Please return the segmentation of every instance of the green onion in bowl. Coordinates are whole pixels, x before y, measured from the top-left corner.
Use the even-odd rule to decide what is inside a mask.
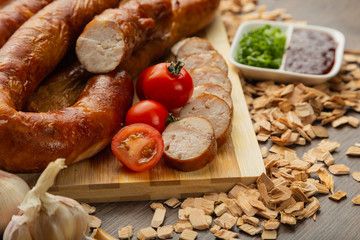
[[[283,55],[285,50],[286,38],[285,34],[279,28],[275,28],[265,25],[265,26],[251,31],[244,36],[239,43],[239,47],[237,53],[235,57],[237,62],[247,65],[265,68],[278,69],[280,68]]]

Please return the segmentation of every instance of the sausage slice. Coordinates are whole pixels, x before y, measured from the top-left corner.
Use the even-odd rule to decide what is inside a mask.
[[[230,108],[226,102],[218,97],[212,95],[206,94],[202,94],[202,95],[190,101],[181,109],[179,114],[180,118],[183,118],[191,116],[200,116],[205,118],[209,120],[214,128],[215,134],[217,141],[218,147],[225,142],[227,136],[231,129],[231,112]]]
[[[189,38],[188,41],[184,42],[178,50],[177,55],[177,59],[180,60],[192,54],[202,52],[215,50],[211,44],[208,40],[201,38],[195,37],[191,37],[193,38]]]
[[[218,52],[214,51],[207,51],[205,52],[195,53],[188,56],[181,60],[185,63],[185,69],[189,72],[194,69],[200,67],[211,66],[220,68],[227,76],[228,72],[228,67],[224,59]]]
[[[196,68],[190,71],[189,73],[191,76],[193,81],[194,87],[209,83],[219,85],[225,89],[226,91],[230,93],[232,89],[232,85],[230,80],[228,77],[220,68],[216,67],[212,67],[206,66],[207,67],[202,67]]]
[[[190,101],[205,93],[206,94],[214,95],[218,97],[226,102],[230,108],[230,109],[232,113],[233,108],[233,104],[232,99],[229,93],[225,91],[226,90],[222,87],[221,86],[209,83],[210,84],[206,84],[195,87],[191,98]]]
[[[172,167],[182,171],[192,171],[197,170],[205,166],[215,158],[217,149],[214,130],[210,122],[206,119],[202,117],[187,117],[168,125],[162,134],[164,143],[164,156],[166,163]]]

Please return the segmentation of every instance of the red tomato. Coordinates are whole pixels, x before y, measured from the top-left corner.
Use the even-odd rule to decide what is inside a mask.
[[[161,63],[144,70],[144,72],[139,76],[137,84],[137,93],[142,94],[148,99],[154,100],[162,104],[170,111],[177,108],[184,106],[190,98],[193,92],[193,82],[191,77],[187,71],[183,67],[179,61],[176,65],[172,63]]]
[[[167,120],[168,113],[167,109],[161,104],[155,101],[151,100],[143,100],[133,105],[129,110],[126,116],[126,125],[129,125],[135,123],[144,123],[156,128],[161,134],[165,128],[166,118]]]
[[[143,85],[144,77],[145,77],[147,73],[150,68],[148,68],[141,72],[141,73],[138,77],[136,83],[136,93],[140,101],[141,100],[145,100],[147,98],[145,98],[142,85]]]
[[[134,171],[144,171],[155,166],[160,159],[163,153],[164,145],[161,134],[154,128],[146,124],[140,123],[135,123],[137,124],[132,124],[123,128],[116,134],[112,140],[111,147],[112,151],[118,160],[124,165],[130,169]]]

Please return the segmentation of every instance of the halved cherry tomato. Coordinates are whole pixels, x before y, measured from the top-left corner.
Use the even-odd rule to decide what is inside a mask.
[[[124,165],[130,169],[134,171],[144,171],[155,166],[160,159],[163,153],[164,145],[162,137],[160,133],[154,128],[146,124],[140,123],[135,123],[137,124],[132,124],[121,129],[114,137],[112,141],[111,146],[112,151],[118,160]]]
[[[136,90],[139,97],[144,97],[148,99],[154,100],[162,104],[170,111],[185,105],[192,95],[193,91],[193,82],[191,77],[189,73],[183,68],[183,64],[179,62],[175,64],[173,63],[160,63],[144,70],[139,76],[137,81]]]
[[[143,100],[133,105],[129,110],[127,114],[125,119],[126,125],[129,125],[135,123],[144,123],[156,128],[161,134],[165,128],[166,118],[167,120],[168,113],[167,109],[161,104],[155,101],[151,100]]]

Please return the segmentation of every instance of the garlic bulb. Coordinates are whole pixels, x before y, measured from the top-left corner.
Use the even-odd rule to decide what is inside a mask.
[[[1,237],[6,227],[10,221],[12,216],[18,214],[19,211],[18,206],[23,200],[26,194],[30,189],[26,182],[22,179],[16,175],[8,173],[4,171],[0,170],[0,235]]]
[[[29,191],[24,200],[19,207],[21,211],[21,215],[13,216],[5,231],[3,240],[68,240],[72,239],[75,240],[84,239],[89,231],[89,215],[83,209],[79,203],[72,199],[53,195],[46,192],[53,184],[56,176],[60,170],[65,167],[65,159],[59,159],[54,162],[51,162],[41,175],[33,189]]]

